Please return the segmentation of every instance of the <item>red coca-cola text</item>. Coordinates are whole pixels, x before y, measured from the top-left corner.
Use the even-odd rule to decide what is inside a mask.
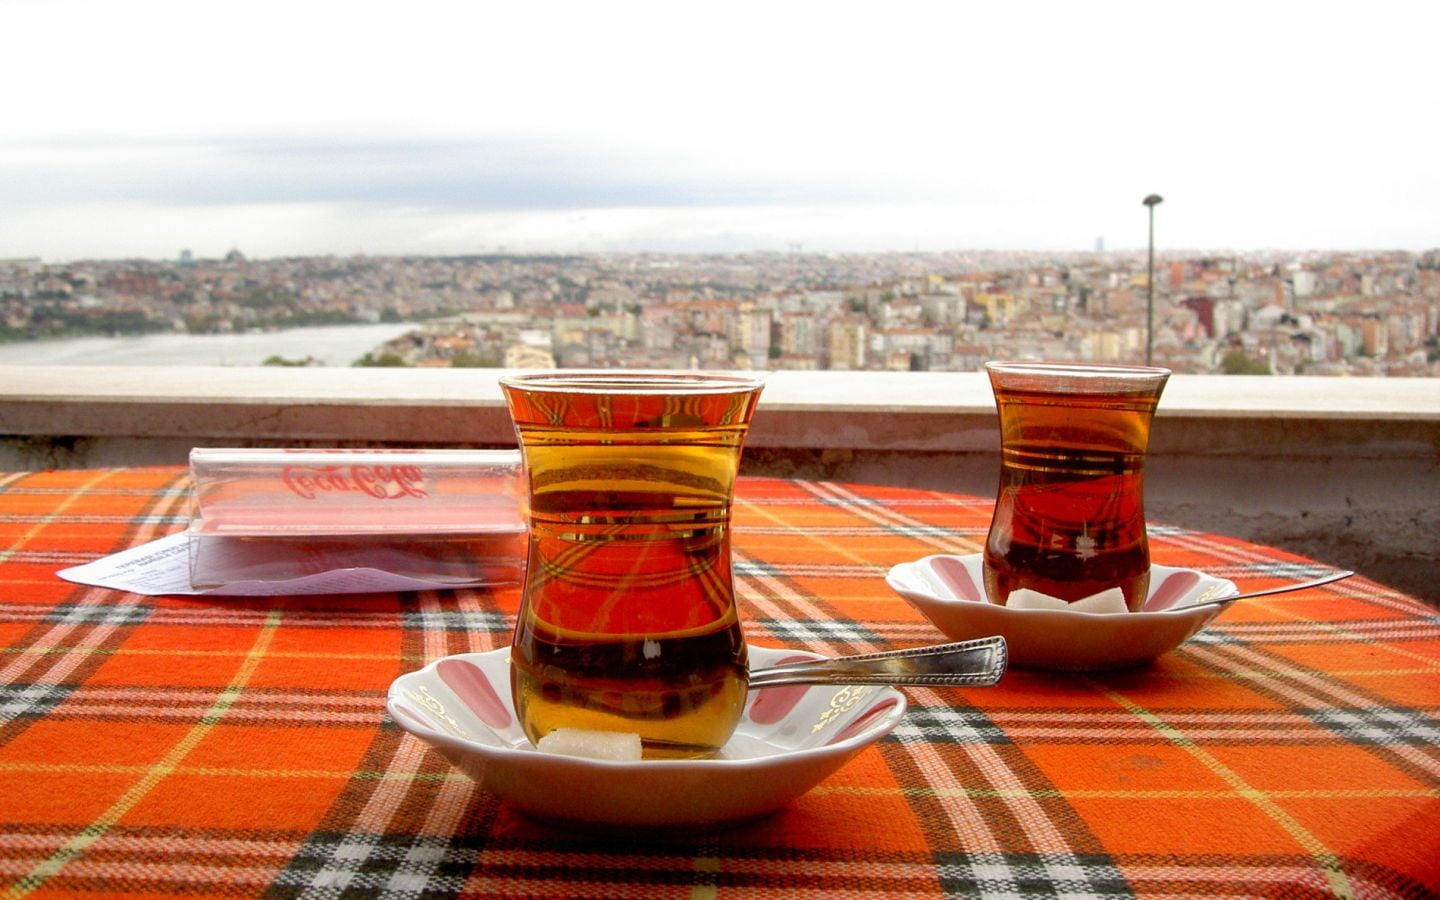
[[[355,492],[383,500],[426,497],[427,493],[423,486],[423,471],[417,466],[354,465],[349,466],[287,466],[282,471],[282,481],[289,490],[304,499],[315,500],[319,494]]]

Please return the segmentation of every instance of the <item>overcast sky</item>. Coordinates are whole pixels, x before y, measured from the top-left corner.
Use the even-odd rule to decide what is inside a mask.
[[[1157,246],[1163,249],[1423,249],[1440,245],[1440,84],[1435,57],[1440,3],[1148,2],[1144,3],[668,2],[323,2],[248,0],[245,4],[0,0],[0,258],[219,255],[235,247],[253,256],[508,251],[925,250],[1140,248],[1146,243],[1145,195],[1158,191]]]

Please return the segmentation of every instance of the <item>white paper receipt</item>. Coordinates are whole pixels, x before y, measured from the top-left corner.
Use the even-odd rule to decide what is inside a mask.
[[[191,586],[189,569],[188,536],[184,531],[119,552],[89,563],[59,571],[56,575],[68,581],[150,596],[167,595],[210,595],[257,596],[341,594],[450,589],[474,585],[429,581],[369,568],[352,568],[331,570],[280,581],[247,581],[199,590]]]

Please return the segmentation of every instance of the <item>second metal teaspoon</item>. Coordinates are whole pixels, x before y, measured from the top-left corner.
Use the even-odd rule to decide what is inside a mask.
[[[959,685],[972,686],[990,686],[999,681],[1008,663],[1007,647],[1003,636],[985,638],[923,647],[781,664],[752,671],[749,676],[749,687],[754,688],[793,684]]]
[[[1307,589],[1331,583],[1351,576],[1356,573],[1347,570],[1332,573],[1316,579],[1269,588],[1237,593],[1205,600],[1174,609],[1178,611],[1185,611],[1206,606],[1227,605],[1238,600]],[[1164,612],[1168,610],[1157,610],[1157,612]]]

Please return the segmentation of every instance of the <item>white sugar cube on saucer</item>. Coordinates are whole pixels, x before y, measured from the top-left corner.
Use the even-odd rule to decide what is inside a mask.
[[[642,757],[641,739],[638,733],[605,731],[570,728],[559,728],[542,737],[535,746],[544,752],[595,759],[625,761],[639,761]]]
[[[1073,610],[1097,613],[1124,613],[1128,611],[1123,592],[1118,586],[1087,597],[1075,602],[1070,605]]]
[[[1027,588],[1021,588],[1012,591],[1008,596],[1004,605],[1011,608],[1020,609],[1069,609],[1071,604],[1058,598]]]
[[[1123,613],[1128,611],[1122,590],[1116,587],[1089,596],[1074,602],[1070,602],[1027,588],[1016,589],[1010,593],[1005,603],[1007,607],[1018,609],[1038,609],[1061,610],[1096,613]]]

